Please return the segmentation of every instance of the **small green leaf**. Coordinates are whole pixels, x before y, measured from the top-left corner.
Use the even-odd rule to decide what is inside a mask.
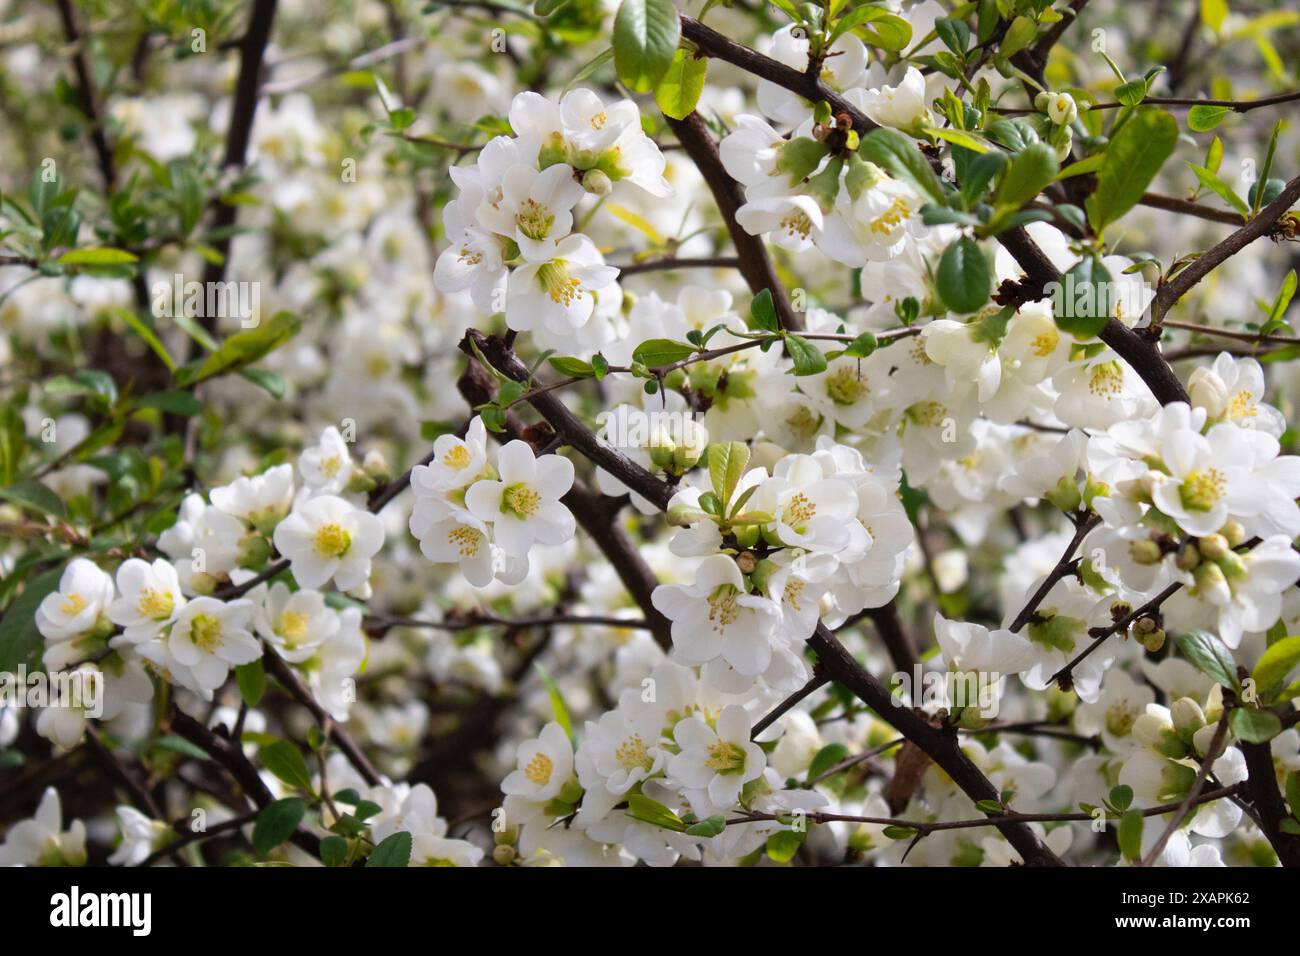
[[[872,354],[880,346],[876,337],[872,332],[862,332],[843,350],[842,355],[847,357],[864,358]]]
[[[298,796],[273,801],[260,811],[255,821],[252,837],[255,852],[259,857],[263,857],[276,847],[290,838],[305,815],[307,808],[307,802]]]
[[[1200,104],[1192,107],[1188,114],[1187,120],[1189,129],[1195,132],[1205,132],[1210,131],[1218,127],[1231,109],[1227,107]]]
[[[893,177],[908,182],[937,203],[946,205],[946,192],[940,180],[914,140],[899,131],[889,128],[878,128],[863,138],[858,152],[864,160],[874,163]]]
[[[750,448],[744,442],[718,442],[710,445],[708,449],[708,466],[713,490],[722,510],[729,504],[735,489],[744,473],[750,457]]]
[[[685,831],[687,835],[706,838],[711,838],[723,832],[726,826],[726,818],[722,815],[714,815],[688,827]]]
[[[42,670],[41,659],[44,648],[44,640],[35,624],[35,615],[40,604],[44,598],[58,589],[63,570],[61,566],[26,582],[24,590],[11,603],[0,620],[0,673],[14,673],[24,665],[30,674]]]
[[[655,90],[656,103],[664,114],[676,120],[681,120],[694,111],[704,88],[708,61],[706,57],[700,57],[680,47],[675,53],[671,63]]]
[[[594,377],[594,368],[589,362],[572,356],[554,356],[547,360],[551,367],[565,376],[577,378],[585,378]]]
[[[240,691],[242,701],[250,708],[255,708],[260,702],[265,692],[266,686],[266,676],[261,658],[247,664],[235,667],[237,684]]]
[[[829,148],[823,143],[809,137],[795,137],[782,145],[777,157],[776,169],[788,176],[790,185],[797,185],[802,182],[816,170],[824,157],[828,154]]]
[[[573,735],[571,718],[561,691],[547,670],[539,663],[535,663],[534,667],[545,687],[550,701],[554,718],[571,740]]]
[[[645,93],[654,89],[671,65],[680,37],[680,18],[671,0],[622,0],[615,18],[613,39],[615,66],[620,79],[633,91]]]
[[[265,767],[280,780],[293,787],[306,791],[311,791],[311,776],[301,753],[296,745],[286,740],[279,740],[271,744],[261,747],[258,752],[259,758]]]
[[[1199,670],[1224,687],[1237,691],[1240,687],[1236,673],[1236,668],[1231,653],[1218,638],[1205,631],[1197,630],[1178,636],[1176,643],[1183,656]]]
[[[780,327],[774,304],[773,295],[770,289],[763,289],[752,299],[750,312],[751,328],[774,332],[779,331]]]
[[[831,743],[820,749],[811,762],[807,774],[807,779],[811,781],[819,777],[846,758],[849,752],[847,747],[841,743]]]
[[[342,865],[346,859],[348,848],[347,840],[339,836],[332,835],[322,839],[320,844],[321,860],[326,867],[337,867]]]
[[[1252,676],[1256,684],[1256,690],[1262,700],[1269,701],[1283,688],[1287,676],[1300,662],[1300,636],[1287,636],[1269,645],[1254,667]]]
[[[786,348],[793,362],[793,375],[798,376],[805,376],[817,374],[825,371],[827,367],[827,361],[824,354],[811,342],[796,335],[788,334],[785,338]]]
[[[192,392],[180,390],[168,390],[150,394],[141,398],[136,404],[140,408],[156,408],[169,413],[187,417],[195,415],[202,411],[202,404]]]
[[[664,338],[646,340],[634,349],[633,360],[651,368],[658,368],[676,363],[696,353],[696,348],[686,343]]]
[[[1138,809],[1134,808],[1124,812],[1118,828],[1118,841],[1121,852],[1125,858],[1131,861],[1139,860],[1141,853],[1141,845],[1143,829],[1143,813]]]
[[[1132,788],[1126,785],[1119,785],[1111,789],[1109,796],[1110,803],[1113,807],[1122,812],[1127,810],[1131,806],[1134,795]]]
[[[8,501],[34,513],[60,518],[65,515],[64,504],[57,494],[44,484],[36,480],[24,480],[5,487],[0,487],[0,499]]]
[[[1201,185],[1213,192],[1244,217],[1250,216],[1250,207],[1230,186],[1207,168],[1188,163],[1189,167],[1197,177]]]
[[[399,831],[392,834],[379,843],[366,861],[366,867],[377,867],[400,868],[409,866],[413,844],[411,832]]]
[[[687,831],[687,825],[667,806],[641,794],[632,793],[628,797],[628,814],[633,818],[652,825],[678,832],[683,832]]]
[[[1001,207],[1019,208],[1032,199],[1055,180],[1059,167],[1055,149],[1042,142],[1029,145],[1014,157],[994,195],[994,205]]]
[[[992,278],[988,262],[975,240],[967,236],[963,236],[948,246],[941,259],[936,278],[938,291],[946,306],[952,311],[958,313],[974,313],[988,301]]]
[[[1097,256],[1086,255],[1061,278],[1053,295],[1053,310],[1057,326],[1080,340],[1090,339],[1099,334],[1111,319],[1111,297],[1112,281],[1108,271]]]
[[[791,861],[803,844],[807,833],[790,830],[781,830],[769,835],[766,845],[766,852],[768,857],[775,862],[783,864]]]
[[[1281,720],[1270,711],[1257,710],[1249,707],[1238,707],[1232,710],[1230,717],[1231,728],[1238,738],[1251,743],[1266,743],[1282,732]]]
[[[124,250],[113,248],[87,248],[71,250],[65,253],[57,260],[61,265],[70,266],[111,266],[131,264],[138,261],[138,257],[131,253]]]

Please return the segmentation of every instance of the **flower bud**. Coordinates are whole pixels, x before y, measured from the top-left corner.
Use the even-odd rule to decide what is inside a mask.
[[[589,193],[598,196],[607,196],[612,190],[612,181],[606,173],[598,169],[591,169],[584,174],[581,183],[584,190]]]
[[[377,449],[372,449],[364,456],[362,467],[366,474],[377,483],[387,483],[392,477],[391,470],[385,456]]]
[[[1051,503],[1063,512],[1070,514],[1078,509],[1082,499],[1078,487],[1077,481],[1072,476],[1063,476],[1057,484],[1044,495]]]
[[[1159,651],[1164,646],[1167,636],[1165,631],[1161,628],[1157,628],[1148,632],[1135,634],[1136,640],[1149,652],[1154,653]]]
[[[1153,565],[1159,563],[1162,558],[1162,552],[1160,546],[1154,541],[1149,539],[1133,542],[1129,546],[1130,557],[1135,563],[1141,565]]]
[[[1221,528],[1219,533],[1224,536],[1230,547],[1234,548],[1243,544],[1246,539],[1246,535],[1244,527],[1238,522],[1234,520],[1228,522]]]
[[[1179,569],[1185,571],[1194,571],[1201,562],[1200,553],[1194,548],[1184,544],[1179,550],[1176,559],[1176,564]]]
[[[1201,555],[1210,560],[1219,560],[1230,552],[1229,541],[1222,534],[1210,534],[1199,539],[1197,546]]]
[[[1199,595],[1211,604],[1220,606],[1228,604],[1231,599],[1231,592],[1223,571],[1217,563],[1207,562],[1198,566],[1194,573],[1195,587]]]
[[[1189,697],[1185,697],[1175,700],[1171,708],[1171,716],[1176,731],[1181,739],[1190,743],[1194,734],[1206,725],[1205,715],[1202,709],[1194,699]]]
[[[508,845],[497,845],[493,851],[493,859],[498,865],[507,866],[514,862],[517,854],[514,848]]]
[[[1230,399],[1228,387],[1222,378],[1210,368],[1200,367],[1193,371],[1188,382],[1188,390],[1193,406],[1204,408],[1210,421],[1223,416]]]
[[[1051,94],[1047,104],[1046,111],[1052,122],[1058,125],[1065,125],[1073,122],[1078,114],[1077,106],[1073,98],[1070,94],[1062,92]]]

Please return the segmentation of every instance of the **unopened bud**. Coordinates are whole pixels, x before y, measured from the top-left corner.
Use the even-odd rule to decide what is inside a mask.
[[[493,859],[498,865],[505,866],[509,865],[514,862],[517,855],[516,851],[513,846],[505,845],[497,845],[493,851]]]
[[[746,551],[739,554],[736,558],[736,563],[743,574],[751,574],[756,568],[758,564],[758,560],[752,552]]]
[[[1201,561],[1200,553],[1195,548],[1185,545],[1179,549],[1176,559],[1176,564],[1179,569],[1185,571],[1193,571],[1200,565]]]
[[[1135,633],[1135,638],[1148,652],[1155,653],[1162,649],[1166,641],[1166,633],[1162,628],[1157,628],[1149,632],[1141,633]]]
[[[1221,528],[1219,533],[1224,536],[1230,546],[1234,548],[1239,546],[1244,543],[1246,539],[1246,535],[1244,527],[1238,521],[1229,521]]]
[[[1070,94],[1064,92],[1051,94],[1046,107],[1047,114],[1054,124],[1061,125],[1072,123],[1078,114],[1077,106],[1073,98]]]
[[[1211,562],[1205,562],[1198,566],[1194,572],[1195,586],[1199,596],[1213,605],[1223,606],[1228,604],[1231,599],[1231,592],[1224,573],[1219,564]]]
[[[1150,539],[1132,542],[1129,547],[1130,556],[1134,563],[1141,565],[1153,565],[1159,563],[1162,558],[1162,551],[1158,543]]]
[[[1173,702],[1171,709],[1171,715],[1174,726],[1181,739],[1190,742],[1194,734],[1207,724],[1205,715],[1199,704],[1193,699],[1189,697],[1183,697]]]
[[[372,449],[364,456],[362,467],[367,475],[377,483],[387,483],[392,477],[390,468],[385,456],[377,449]]]
[[[588,193],[599,196],[607,196],[612,190],[612,181],[606,173],[598,169],[591,169],[586,172],[582,179],[582,187]]]
[[[1217,560],[1223,558],[1230,550],[1229,542],[1222,534],[1210,534],[1199,539],[1197,546],[1201,555],[1210,560]]]

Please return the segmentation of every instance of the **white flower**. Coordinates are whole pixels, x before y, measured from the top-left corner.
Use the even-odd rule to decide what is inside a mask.
[[[486,428],[480,417],[474,416],[463,439],[453,434],[442,434],[435,439],[431,458],[428,465],[416,465],[411,472],[411,485],[417,496],[436,496],[448,491],[465,487],[480,477],[487,462],[487,449]]]
[[[366,639],[361,627],[363,615],[359,607],[349,607],[337,613],[338,627],[330,637],[316,647],[315,653],[300,665],[306,670],[308,682],[316,697],[335,720],[344,721],[348,719],[351,705],[356,699],[355,677],[366,657]]]
[[[1200,366],[1193,370],[1188,381],[1188,391],[1195,406],[1205,409],[1210,423],[1231,422],[1245,428],[1256,428],[1278,438],[1285,431],[1286,421],[1277,409],[1263,402],[1266,389],[1262,368],[1257,360],[1248,357],[1236,358],[1225,352],[1218,355],[1210,367]]]
[[[911,185],[889,176],[873,164],[868,164],[869,178],[855,197],[847,185],[841,189],[835,206],[820,229],[817,238],[817,246],[834,260],[851,267],[860,267],[869,262],[885,261],[901,254],[909,241],[924,237],[928,231],[921,220],[920,211],[926,200]]]
[[[526,557],[534,542],[549,545],[561,544],[573,537],[575,530],[574,517],[559,500],[573,485],[574,471],[572,463],[561,455],[546,455],[536,458],[527,442],[513,440],[500,450],[497,467],[500,478],[478,481],[466,491],[465,502],[470,513],[483,522],[492,522],[494,540],[509,554],[516,557]]]
[[[820,207],[812,197],[801,195],[782,195],[752,199],[736,210],[736,221],[750,235],[771,235],[771,242],[793,252],[802,252],[812,247],[815,235],[823,228],[824,218]]]
[[[541,262],[554,257],[558,241],[569,235],[573,225],[572,209],[584,195],[583,187],[574,179],[574,170],[566,164],[553,165],[540,172],[533,166],[520,163],[507,170],[502,180],[500,199],[480,204],[477,215],[480,225],[516,241],[525,260]]]
[[[56,671],[85,656],[100,631],[104,631],[106,623],[100,620],[106,614],[116,594],[112,577],[88,559],[76,558],[69,563],[61,576],[58,590],[47,595],[39,604],[35,617],[35,625],[47,644],[44,656],[46,667]]]
[[[123,837],[117,848],[107,861],[113,866],[136,866],[142,863],[154,852],[162,847],[173,833],[164,823],[153,819],[128,805],[122,805],[115,808]]]
[[[117,570],[117,586],[121,594],[108,608],[108,618],[125,630],[123,635],[128,642],[135,643],[156,637],[169,624],[173,621],[185,603],[176,569],[165,559],[156,559],[152,564],[132,557],[122,564]]]
[[[441,292],[452,293],[469,290],[474,306],[482,313],[489,314],[499,311],[498,291],[506,288],[507,270],[502,257],[501,242],[497,237],[469,221],[462,219],[463,209],[469,206],[469,199],[450,201],[444,208],[443,215],[445,229],[449,244],[439,256],[434,269],[434,284]],[[472,206],[467,213],[472,217]]]
[[[1054,375],[1067,364],[1074,338],[1061,332],[1054,319],[1050,307],[1044,303],[1031,303],[1024,306],[1009,320],[1005,336],[998,348],[1006,364],[1015,371],[1016,377],[1028,384],[1036,384]]]
[[[86,863],[85,826],[81,820],[74,820],[65,832],[62,827],[62,814],[59,795],[52,786],[45,790],[34,817],[18,821],[10,827],[0,848],[0,866],[82,866]]]
[[[235,516],[262,530],[270,527],[287,513],[293,501],[293,466],[285,464],[274,467],[259,475],[238,478],[231,484],[213,489],[209,496],[212,505],[227,514]]]
[[[307,486],[317,493],[328,494],[339,494],[347,488],[353,474],[354,468],[348,445],[337,428],[331,425],[322,431],[318,444],[304,450],[299,459],[298,468]]]
[[[902,81],[895,87],[884,85],[876,89],[851,90],[845,98],[864,111],[870,119],[883,126],[891,126],[902,130],[916,132],[921,127],[934,124],[927,102],[925,77],[917,68],[909,66]]]
[[[171,629],[167,642],[168,650],[176,662],[189,669],[199,686],[213,691],[224,683],[231,667],[249,663],[261,656],[262,647],[248,630],[253,611],[253,602],[247,599],[240,599],[227,603],[208,597],[199,597],[188,603],[181,611]]]
[[[501,789],[505,794],[524,798],[530,801],[545,803],[558,795],[574,775],[574,755],[571,741],[557,722],[549,722],[538,737],[522,742],[516,752],[517,768],[502,781]]]
[[[751,681],[766,671],[772,659],[772,639],[781,620],[781,612],[776,603],[762,596],[749,594],[739,568],[729,556],[716,554],[704,559],[697,568],[694,583],[689,586],[661,585],[652,592],[652,605],[670,620],[674,654],[685,663],[706,665],[705,675],[710,681],[725,674],[728,666]]]
[[[592,766],[605,788],[616,795],[625,793],[638,783],[660,772],[668,756],[658,743],[663,718],[652,710],[637,710],[621,706],[602,715],[598,721],[587,721],[579,753],[590,758]],[[629,694],[639,694],[634,689]]]
[[[775,534],[782,544],[813,552],[836,553],[849,546],[852,541],[858,502],[853,485],[845,480],[825,477],[820,463],[810,455],[789,455],[780,461],[773,476],[762,482],[748,504],[748,510],[773,514]]]
[[[1168,469],[1169,475],[1154,482],[1151,492],[1152,502],[1189,534],[1202,536],[1218,532],[1232,515],[1254,514],[1258,509],[1257,483],[1248,469],[1254,458],[1242,447],[1249,433],[1230,425],[1215,426],[1204,436],[1188,431],[1177,431],[1162,443],[1162,460]]]
[[[760,776],[766,767],[766,758],[761,748],[750,740],[751,721],[743,706],[732,704],[724,708],[717,718],[715,730],[699,714],[679,721],[673,729],[674,742],[682,749],[668,761],[668,775],[688,789],[706,791],[710,802],[723,809],[735,806],[745,783]]]
[[[509,277],[505,310],[507,325],[517,331],[544,330],[558,336],[569,336],[588,323],[596,306],[596,296],[615,283],[619,270],[607,265],[591,240],[583,234],[573,234],[559,242],[552,258],[542,261],[532,261],[514,270]]]
[[[292,593],[283,582],[275,582],[269,589],[265,597],[255,608],[254,621],[258,634],[275,648],[281,657],[291,662],[300,663],[309,659],[318,647],[337,633],[339,626],[338,616],[325,603],[324,595],[318,591],[306,588]]]
[[[319,588],[331,580],[342,590],[351,590],[366,583],[370,575],[371,558],[383,547],[385,527],[377,517],[336,496],[323,495],[297,503],[293,512],[276,527],[273,539],[278,552],[289,559],[295,579],[302,587]]]

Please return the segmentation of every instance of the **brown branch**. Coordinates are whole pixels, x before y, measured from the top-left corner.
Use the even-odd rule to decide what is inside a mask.
[[[1197,801],[1213,765],[1220,753],[1228,728],[1228,720],[1231,709],[1225,706],[1217,727],[1193,783],[1186,796],[1153,846],[1141,860],[1139,866],[1150,867],[1160,855],[1168,841],[1181,824]]]
[[[1161,286],[1152,305],[1153,317],[1156,323],[1194,286],[1211,271],[1255,240],[1271,232],[1278,221],[1287,214],[1300,196],[1300,175],[1290,181],[1279,195],[1245,225],[1199,256],[1169,282]]]
[[[79,30],[71,0],[58,0],[58,9],[65,37],[73,51],[71,57],[80,96],[82,111],[90,125],[90,134],[106,190],[110,192],[115,188],[117,176],[114,152],[108,141],[104,128],[101,105],[93,79],[86,48]]]
[[[1253,743],[1242,741],[1238,744],[1244,755],[1249,778],[1244,783],[1245,793],[1257,813],[1259,824],[1284,866],[1300,868],[1300,836],[1282,831],[1281,824],[1292,817],[1278,788],[1275,768],[1270,743]]]
[[[1188,215],[1208,221],[1237,226],[1244,224],[1245,220],[1240,214],[1232,211],[1216,209],[1196,202],[1162,194],[1146,192],[1139,201],[1139,204],[1165,211]]]
[[[1098,515],[1090,514],[1076,521],[1076,531],[1060,559],[1018,614],[1008,629],[1013,632],[1019,632],[1033,617],[1038,607],[1058,581],[1077,571],[1078,562],[1073,560],[1073,556],[1085,537],[1101,521]]]
[[[745,202],[744,190],[725,170],[715,141],[700,115],[692,111],[684,120],[668,119],[668,123],[699,170],[714,197],[739,257],[738,267],[754,295],[764,289],[771,290],[779,323],[783,329],[798,330],[802,328],[802,320],[791,308],[785,291],[762,239],[745,231],[736,220],[736,212]]]
[[[817,667],[809,681],[788,696],[755,723],[751,732],[751,739],[755,739],[772,724],[796,705],[829,682],[829,676]]]
[[[713,268],[740,268],[740,260],[736,257],[719,256],[718,257],[681,258],[673,257],[659,258],[619,265],[620,278],[641,273],[682,269]]]

